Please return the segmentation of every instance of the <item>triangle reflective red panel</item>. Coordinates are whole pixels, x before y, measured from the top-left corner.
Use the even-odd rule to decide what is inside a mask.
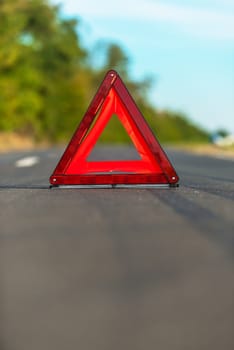
[[[175,186],[178,182],[179,178],[170,162],[135,103],[120,77],[115,70],[111,70],[106,75],[82,120],[54,171],[50,178],[50,182],[53,186],[64,185],[146,185],[167,185]],[[116,115],[124,127],[140,156],[140,160],[124,160],[88,161],[89,156],[104,129],[113,115]]]

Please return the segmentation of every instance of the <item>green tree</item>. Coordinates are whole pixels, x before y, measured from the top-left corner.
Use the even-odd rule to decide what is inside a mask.
[[[36,137],[45,136],[54,140],[63,136],[66,130],[74,126],[72,122],[75,117],[74,110],[84,110],[85,98],[81,89],[77,87],[79,73],[83,71],[87,54],[81,46],[77,31],[77,20],[61,18],[58,7],[52,6],[46,0],[1,0],[0,5],[0,88],[2,92],[0,99],[0,128],[4,130],[13,130],[21,132],[30,133]]]

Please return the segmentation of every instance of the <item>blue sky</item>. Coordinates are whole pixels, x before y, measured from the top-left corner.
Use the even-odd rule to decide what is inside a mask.
[[[212,131],[218,128],[225,128],[234,134],[234,0],[84,0],[53,0],[54,3],[60,2],[62,6],[62,12],[66,15],[76,16],[82,18],[82,37],[86,46],[91,49],[98,40],[117,42],[124,48],[131,60],[130,73],[136,79],[152,75],[155,79],[150,98],[155,106],[183,112],[189,116],[195,123]]]

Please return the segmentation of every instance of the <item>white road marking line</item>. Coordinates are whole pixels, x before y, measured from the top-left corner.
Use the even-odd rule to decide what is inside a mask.
[[[26,167],[31,167],[38,163],[39,163],[40,159],[38,156],[28,156],[30,157],[25,157],[16,161],[15,164],[15,165],[17,168]]]

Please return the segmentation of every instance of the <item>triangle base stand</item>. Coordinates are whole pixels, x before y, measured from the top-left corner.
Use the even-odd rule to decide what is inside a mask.
[[[50,189],[161,189],[174,188],[179,187],[179,184],[131,184],[133,185],[127,184],[114,184],[106,185],[102,184],[104,185],[50,185]]]

